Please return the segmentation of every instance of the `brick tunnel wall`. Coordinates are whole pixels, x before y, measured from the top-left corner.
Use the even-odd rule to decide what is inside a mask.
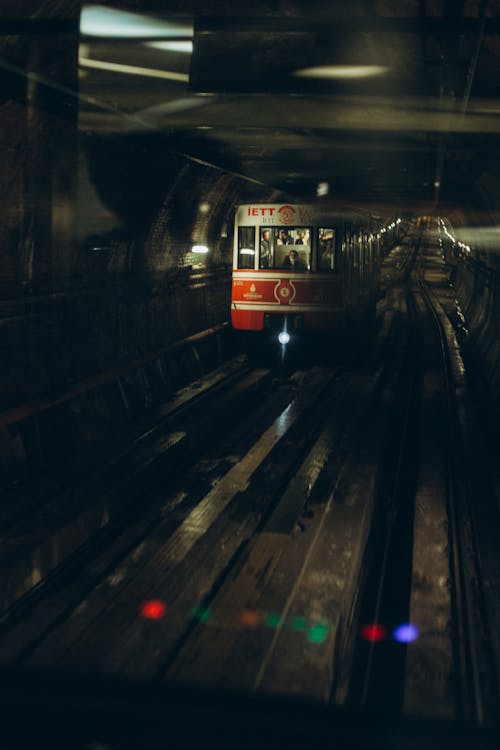
[[[76,87],[78,38],[41,37],[11,49],[9,59],[16,70],[5,73],[4,99],[0,101],[0,147],[4,156],[0,178],[0,351],[0,411],[58,389],[136,355],[144,354],[229,318],[231,235],[221,230],[231,222],[237,196],[244,181],[156,146],[143,156],[143,144],[135,139],[88,141],[78,133],[76,100],[24,76],[25,69],[63,86]],[[78,194],[78,172],[84,160],[88,165],[100,206],[120,219],[119,232],[92,233],[76,238],[80,213],[87,196]],[[202,264],[189,253],[194,240],[210,245],[210,256]]]
[[[246,188],[242,179],[193,161],[155,142],[143,158],[144,144],[141,139],[91,140],[78,132],[77,98],[40,82],[39,75],[69,89],[77,89],[78,36],[66,35],[7,41],[2,50],[2,59],[10,61],[11,70],[3,70],[0,103],[0,147],[4,156],[0,180],[0,412],[52,395],[116,366],[167,348],[171,343],[229,319],[231,249],[231,224],[238,197]],[[5,476],[17,476],[17,468],[41,465],[49,453],[54,460],[81,443],[101,437],[116,415],[99,396],[86,398],[41,418],[0,428],[0,464]],[[119,231],[78,233],[83,196],[79,192],[78,174],[85,162],[100,206],[120,219]],[[211,247],[207,261],[201,261],[189,251],[196,240]],[[110,169],[101,169],[106,155]]]
[[[186,162],[167,176],[164,199],[149,226],[134,229],[117,239],[104,238],[98,251],[94,243],[76,243],[73,231],[78,208],[71,181],[67,181],[64,201],[59,202],[53,186],[76,158],[74,141],[66,137],[54,145],[49,139],[36,145],[42,153],[35,159],[22,130],[7,128],[2,107],[0,115],[4,129],[17,132],[16,152],[23,162],[23,169],[5,171],[0,193],[9,206],[0,230],[2,238],[0,316],[0,412],[40,397],[49,397],[118,365],[154,353],[183,338],[229,319],[231,237],[219,237],[222,219],[230,219],[236,187],[232,178]],[[74,455],[84,443],[98,439],[124,417],[122,403],[110,408],[101,393],[0,430],[0,465],[9,479],[51,465],[65,455]],[[203,217],[203,230],[212,250],[210,261],[201,268],[192,268],[185,261],[197,226],[196,214],[184,225],[177,226],[171,207],[181,202],[184,189],[195,181],[210,199],[211,208]],[[36,112],[42,131],[61,132],[60,122],[49,114]],[[66,215],[59,222],[55,215],[60,206]],[[196,206],[197,196],[191,188],[189,195]]]
[[[7,175],[2,194],[17,198],[2,232],[0,335],[3,366],[0,372],[0,410],[107,368],[128,357],[143,354],[228,319],[229,309],[231,248],[229,238],[215,242],[216,230],[209,227],[207,241],[212,238],[211,259],[204,268],[191,269],[185,260],[190,251],[192,227],[172,230],[176,218],[167,219],[168,204],[179,200],[191,167],[187,165],[185,180],[178,181],[151,225],[138,234],[77,245],[64,222],[62,234],[54,217],[57,208],[49,203],[57,198],[44,190],[43,182],[53,179],[57,164],[46,155],[30,164],[30,173],[39,170],[39,185],[25,196],[26,175]],[[232,198],[231,179],[221,181],[219,173],[209,174],[207,169],[202,185],[211,187],[214,215],[228,207],[223,198],[226,191]],[[67,200],[64,207],[67,222],[73,221],[77,207]],[[190,279],[192,269],[199,272],[195,284]],[[20,143],[20,151],[28,147]]]

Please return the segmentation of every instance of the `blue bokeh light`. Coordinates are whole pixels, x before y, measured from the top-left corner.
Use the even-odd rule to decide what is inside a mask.
[[[419,631],[417,627],[410,623],[406,623],[397,627],[393,632],[393,636],[396,641],[403,643],[409,643],[417,639],[419,635]]]

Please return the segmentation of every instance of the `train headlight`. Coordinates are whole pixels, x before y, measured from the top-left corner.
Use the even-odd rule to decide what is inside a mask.
[[[278,338],[280,344],[285,345],[290,342],[290,336],[288,332],[287,331],[283,331],[279,333]]]

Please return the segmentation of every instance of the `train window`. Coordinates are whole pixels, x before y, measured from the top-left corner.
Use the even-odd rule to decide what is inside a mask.
[[[311,228],[293,227],[285,228],[272,228],[270,233],[273,244],[274,252],[273,258],[275,268],[289,268],[295,266],[299,270],[305,270],[310,269],[310,252],[311,246],[310,242],[311,232]],[[290,258],[290,251],[295,251],[292,262]]]
[[[335,271],[337,266],[336,258],[335,237],[335,230],[331,228],[319,228],[318,233],[318,262],[317,266],[319,271]]]
[[[255,262],[255,227],[252,226],[248,227],[238,227],[238,269],[253,269]]]

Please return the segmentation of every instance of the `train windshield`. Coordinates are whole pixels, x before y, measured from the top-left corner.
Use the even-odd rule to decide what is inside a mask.
[[[255,227],[251,226],[247,227],[238,227],[238,269],[253,269],[255,261]]]
[[[311,227],[261,227],[259,238],[259,268],[263,269],[270,268],[296,270],[307,270],[311,268]]]

